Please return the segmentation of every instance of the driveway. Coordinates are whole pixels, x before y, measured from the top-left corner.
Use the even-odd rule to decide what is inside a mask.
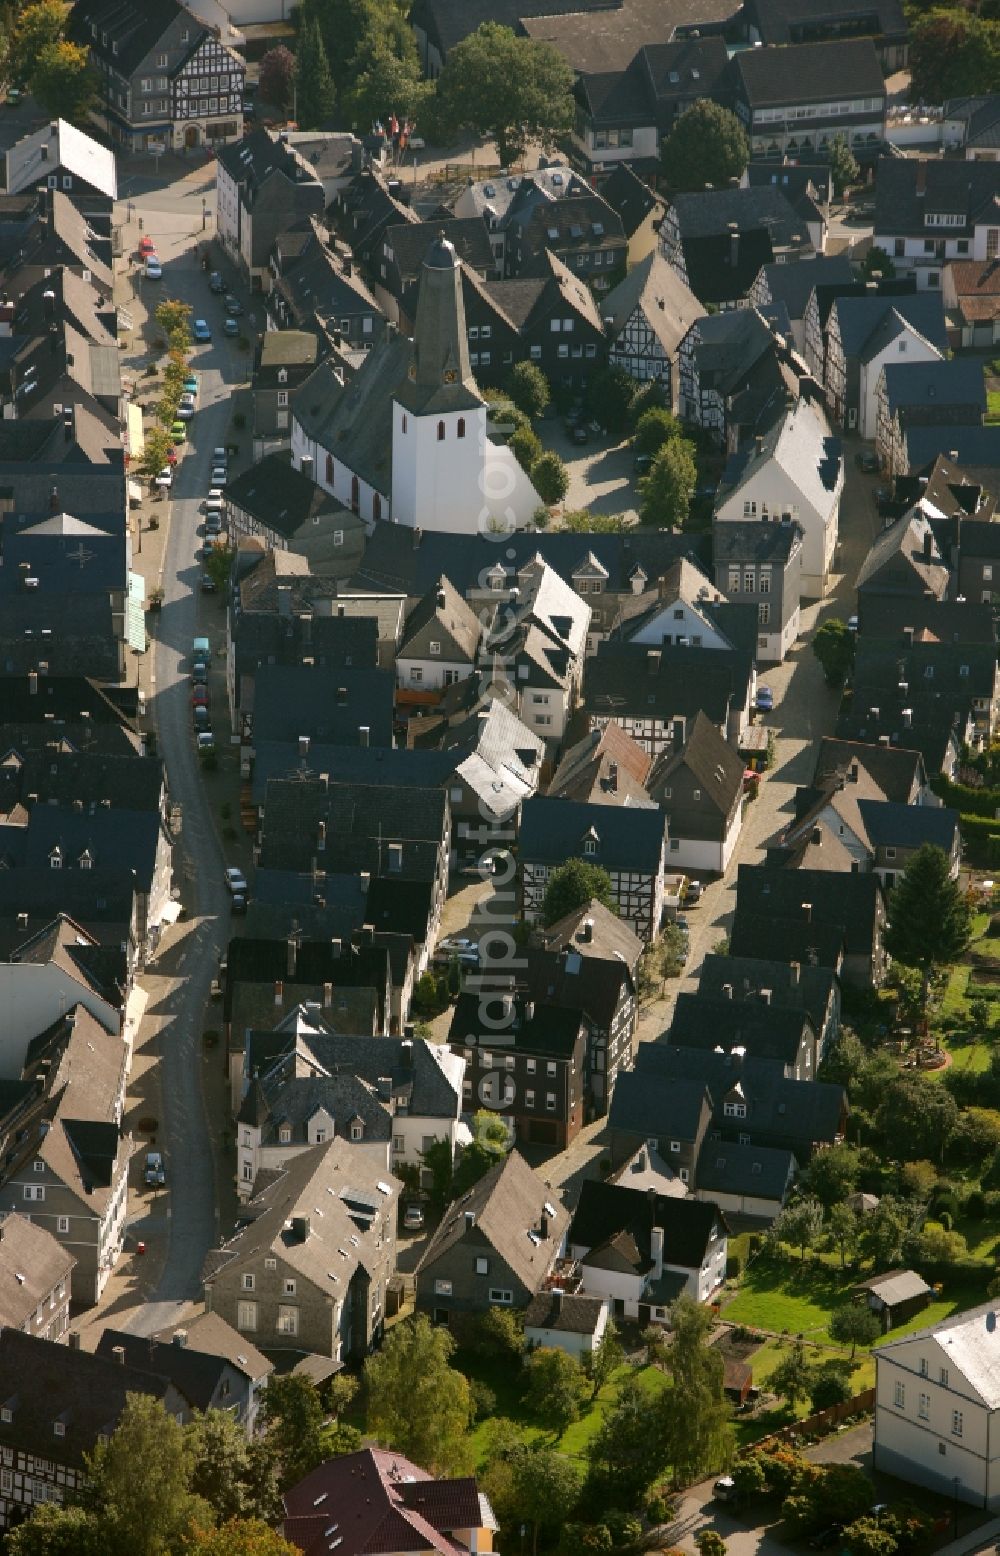
[[[216,600],[204,601],[199,591],[200,504],[208,488],[212,448],[227,441],[232,385],[246,375],[233,345],[221,337],[221,315],[193,252],[201,233],[191,234],[189,222],[177,222],[175,198],[158,205],[160,195],[137,198],[147,231],[154,231],[164,267],[164,292],[191,303],[195,316],[207,317],[219,337],[210,344],[194,348],[191,360],[200,377],[199,409],[189,426],[188,445],[176,470],[162,578],[164,602],[155,624],[155,676],[151,704],[172,801],[182,806],[183,832],[175,862],[188,928],[183,944],[164,956],[150,1018],[158,1023],[164,1150],[171,1192],[167,1228],[168,1246],[160,1278],[149,1300],[122,1322],[133,1333],[152,1333],[177,1322],[188,1302],[201,1296],[201,1270],[205,1255],[218,1239],[217,1199],[210,1130],[220,1130],[226,1120],[209,1120],[202,1088],[203,1057],[202,1032],[211,982],[230,936],[229,898],[222,881],[223,859],[193,745],[187,673],[193,636],[208,633],[214,654],[225,648],[225,613]]]

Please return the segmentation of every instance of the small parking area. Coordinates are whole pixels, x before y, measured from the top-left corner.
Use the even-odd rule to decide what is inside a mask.
[[[569,511],[587,507],[593,512],[604,515],[624,515],[634,520],[638,514],[638,494],[633,478],[634,454],[628,441],[618,442],[586,426],[588,441],[584,446],[574,443],[566,428],[564,419],[551,412],[536,423],[536,430],[545,448],[558,454],[565,463],[569,477],[569,487],[564,506]]]

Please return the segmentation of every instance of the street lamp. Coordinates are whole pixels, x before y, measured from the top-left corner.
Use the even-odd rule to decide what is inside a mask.
[[[959,1521],[959,1495],[960,1477],[956,1475],[953,1479],[954,1500],[953,1515],[953,1538],[958,1539]]]
[[[203,195],[202,200],[202,230],[204,231],[207,225],[208,215],[208,205],[207,200]]]

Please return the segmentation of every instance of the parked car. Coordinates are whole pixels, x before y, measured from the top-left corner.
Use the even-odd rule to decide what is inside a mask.
[[[147,279],[161,279],[163,274],[162,270],[162,266],[158,258],[153,253],[147,257],[145,268],[145,275]]]
[[[691,880],[688,884],[684,899],[685,905],[687,907],[695,906],[700,902],[704,889],[703,883],[698,880]]]
[[[216,446],[212,451],[212,462],[213,466],[228,467],[228,454],[227,449],[223,446]]]
[[[183,387],[184,393],[197,397],[199,389],[199,381],[197,375],[193,373],[189,373],[184,380]]]
[[[243,313],[243,307],[238,298],[229,293],[225,298],[225,309],[227,314],[232,317],[237,317]]]
[[[586,445],[589,441],[589,431],[587,425],[581,422],[575,425],[571,431],[571,440],[574,445]]]
[[[192,326],[192,333],[195,341],[200,342],[207,342],[211,340],[211,330],[207,322],[203,319],[196,319]]]
[[[774,699],[772,689],[766,685],[762,685],[757,688],[755,707],[757,711],[762,713],[774,711]]]
[[[196,738],[196,749],[201,753],[214,751],[215,747],[214,735],[211,729],[203,729],[198,732]]]
[[[157,487],[168,489],[172,487],[173,476],[173,472],[169,465],[163,468],[155,478],[154,483]]]
[[[649,473],[652,463],[653,456],[648,453],[640,453],[635,456],[633,469],[635,477],[640,478],[645,476]]]
[[[175,445],[186,442],[187,434],[187,430],[183,421],[178,419],[172,425],[170,431],[170,436]]]
[[[224,282],[221,273],[217,271],[213,271],[210,276],[209,281],[210,290],[214,294],[222,294],[224,290]]]
[[[435,962],[447,964],[453,957],[474,952],[478,960],[478,943],[466,937],[446,937],[440,941],[434,951],[433,958]]]
[[[192,664],[189,677],[191,685],[202,684],[206,684],[208,677],[208,665],[205,660],[197,659]]]
[[[227,483],[228,478],[226,469],[221,467],[213,467],[211,474],[211,487],[215,489],[222,489]]]
[[[248,900],[246,894],[241,892],[233,893],[230,905],[232,914],[237,915],[244,915],[247,911],[247,904]]]
[[[214,578],[207,572],[202,574],[200,582],[201,593],[210,594],[218,593],[218,587]]]
[[[861,450],[855,454],[855,464],[857,469],[863,473],[870,474],[878,473],[879,467],[879,460],[874,451],[866,450]]]
[[[149,1151],[146,1156],[144,1178],[146,1184],[152,1186],[161,1186],[165,1184],[165,1171],[162,1154],[157,1151]]]
[[[208,727],[210,715],[207,707],[199,704],[192,707],[192,718],[195,729],[203,729]]]
[[[716,1480],[713,1486],[713,1500],[724,1503],[730,1503],[736,1500],[737,1494],[736,1487],[732,1477],[725,1475]]]
[[[855,614],[850,616],[847,621],[847,626],[849,631],[856,634],[859,629],[859,617]]]
[[[228,316],[224,322],[223,330],[226,336],[232,338],[237,337],[240,332],[240,327],[236,319]]]
[[[140,240],[138,247],[138,252],[141,257],[145,258],[155,252],[155,242],[151,236],[145,235]]]
[[[417,1231],[423,1229],[425,1222],[425,1215],[421,1205],[412,1201],[405,1206],[403,1222],[405,1231]]]
[[[193,688],[191,695],[191,702],[193,707],[209,705],[210,695],[207,686],[203,683],[196,683]]]
[[[167,454],[167,460],[169,466],[174,466],[178,463],[179,456],[176,450],[172,445]]]
[[[193,394],[185,393],[182,396],[178,406],[177,415],[179,420],[189,420],[194,416],[196,408],[195,398]]]
[[[227,867],[224,872],[224,883],[231,894],[238,892],[247,893],[248,885],[243,871],[237,867]]]

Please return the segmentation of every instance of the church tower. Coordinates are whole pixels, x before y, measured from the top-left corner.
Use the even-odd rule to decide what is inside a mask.
[[[541,500],[508,448],[492,443],[488,437],[487,406],[475,382],[470,365],[460,263],[454,246],[440,233],[423,260],[408,374],[395,390],[392,423],[392,521],[413,527],[464,533],[506,531],[526,524]]]

